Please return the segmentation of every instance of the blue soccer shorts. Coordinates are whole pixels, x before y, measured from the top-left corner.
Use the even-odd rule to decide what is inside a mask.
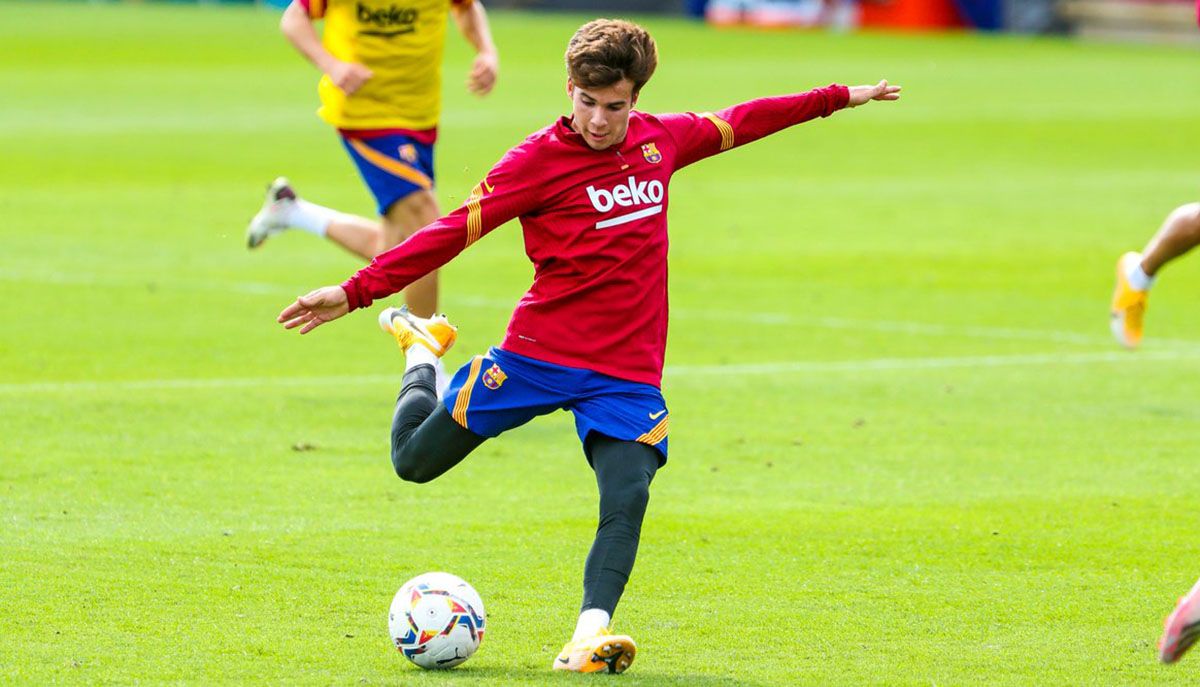
[[[386,215],[392,205],[419,190],[432,190],[434,186],[433,145],[420,142],[409,136],[398,134],[363,137],[356,136],[351,132],[343,132],[341,136],[343,145],[355,163],[362,178],[375,198],[379,216]]]
[[[658,450],[664,465],[667,457],[668,412],[660,389],[651,385],[619,379],[589,370],[552,364],[492,347],[486,355],[475,357],[456,372],[443,397],[443,403],[457,423],[480,436],[493,437],[526,423],[535,417],[563,409],[573,412],[579,440],[585,443],[590,433],[596,432],[614,439],[644,443]]]

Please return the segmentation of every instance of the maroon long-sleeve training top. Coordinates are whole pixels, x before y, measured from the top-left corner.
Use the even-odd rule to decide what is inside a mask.
[[[624,141],[600,152],[590,148],[565,117],[532,135],[504,155],[461,206],[383,254],[343,283],[351,310],[367,306],[440,267],[477,240],[513,218],[520,218],[527,255],[535,267],[533,283],[514,309],[501,349],[550,363],[588,369],[613,377],[660,386],[663,367],[668,321],[667,266],[668,238],[667,227],[668,185],[674,172],[702,159],[845,107],[849,97],[848,87],[836,84],[799,94],[757,99],[714,113],[650,114],[632,111]]]

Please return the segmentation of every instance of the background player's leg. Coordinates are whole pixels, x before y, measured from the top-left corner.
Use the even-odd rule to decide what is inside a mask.
[[[587,453],[596,475],[600,496],[600,518],[595,540],[585,563],[583,610],[598,609],[605,615],[592,614],[605,627],[619,601],[632,570],[638,547],[641,526],[649,498],[649,486],[659,466],[661,455],[654,447],[631,441],[621,441],[593,433],[587,443]],[[576,637],[594,634],[597,628],[578,627]],[[591,624],[584,620],[581,625]]]
[[[274,181],[268,189],[263,206],[251,221],[247,229],[248,247],[257,248],[271,236],[290,229],[297,229],[328,239],[368,261],[384,249],[383,231],[380,222],[339,212],[331,208],[309,202],[299,197],[289,181],[282,176]]]
[[[457,424],[439,401],[436,389],[436,372],[433,365],[422,364],[411,367],[405,372],[402,388],[397,399],[392,425],[391,442],[391,457],[397,475],[407,481],[422,483],[431,481],[459,463],[486,439]]]
[[[417,231],[440,217],[440,212],[436,197],[432,191],[418,190],[391,205],[382,219],[382,238],[383,244],[377,252],[382,252],[398,244]],[[431,317],[438,309],[438,273],[433,272],[408,286],[404,292],[405,300],[411,312],[420,317]]]
[[[1177,208],[1167,218],[1160,229],[1143,250],[1141,266],[1146,275],[1153,277],[1167,262],[1186,253],[1200,243],[1200,203],[1192,203]]]
[[[379,222],[357,216],[340,213],[336,213],[330,220],[326,227],[326,237],[343,248],[368,262],[384,249],[383,230]]]
[[[1200,244],[1200,203],[1193,203],[1176,208],[1167,218],[1159,230],[1146,246],[1143,253],[1127,252],[1118,259],[1116,283],[1110,309],[1110,326],[1116,341],[1129,348],[1137,348],[1143,336],[1143,320],[1150,290],[1160,269],[1168,263]]]

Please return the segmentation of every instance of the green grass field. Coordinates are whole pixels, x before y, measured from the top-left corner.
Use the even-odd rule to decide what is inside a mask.
[[[904,100],[836,115],[685,170],[672,185],[672,331],[665,388],[672,412],[672,462],[656,479],[637,568],[615,622],[641,645],[625,685],[1073,685],[1196,684],[1200,656],[1163,668],[1153,654],[1163,616],[1200,573],[1196,523],[1200,257],[1171,266],[1155,290],[1144,349],[1131,355],[1109,340],[1106,310],[1116,256],[1142,246],[1171,208],[1197,198],[1200,89],[1195,50],[1002,37],[721,33],[675,19],[647,17],[663,61],[640,104],[645,111],[710,110],[757,96],[885,77],[905,87]],[[269,179],[286,172],[310,200],[369,215],[374,206],[332,132],[315,117],[315,72],[289,49],[267,10],[204,7],[6,4],[0,34],[0,552],[0,684],[128,684],[545,685],[607,680],[549,673],[549,664],[575,623],[584,557],[595,525],[595,487],[566,413],[545,418],[486,445],[442,480],[421,487],[396,480],[387,457],[388,426],[402,361],[368,311],[302,338],[273,324],[276,313],[295,295],[351,274],[357,260],[299,232],[274,238],[258,253],[244,250],[242,231]],[[453,36],[446,60],[446,110],[438,158],[441,199],[452,208],[506,148],[567,110],[560,55],[582,16],[493,13],[503,72],[495,96],[477,102],[462,89],[470,52]],[[389,646],[386,607],[405,578],[438,568],[471,580],[488,604],[490,633],[474,659],[449,674],[421,673]],[[445,270],[445,308],[462,328],[452,367],[497,341],[531,273],[513,226],[474,246]]]

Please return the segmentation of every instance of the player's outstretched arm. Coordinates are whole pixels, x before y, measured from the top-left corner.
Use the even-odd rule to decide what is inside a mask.
[[[837,83],[803,92],[780,96],[764,97],[741,103],[713,113],[689,113],[658,115],[659,121],[666,126],[679,146],[676,162],[676,170],[708,157],[742,146],[796,125],[818,118],[827,117],[842,109],[861,105],[871,100],[898,100],[901,88],[881,80],[877,85],[850,87]]]
[[[341,286],[327,286],[315,290],[298,298],[281,312],[277,318],[277,322],[282,323],[285,329],[301,327],[300,334],[305,334],[319,326],[345,315],[349,311],[348,298]]]
[[[313,19],[309,17],[304,7],[297,2],[292,2],[285,10],[280,22],[281,31],[293,46],[308,60],[331,79],[336,86],[348,95],[352,95],[356,91],[373,76],[373,72],[365,65],[339,60],[325,49],[313,25]]]
[[[498,75],[499,63],[498,52],[492,38],[486,12],[480,1],[476,0],[466,6],[458,4],[453,5],[453,15],[460,31],[476,50],[476,56],[466,84],[469,91],[480,96],[487,95],[494,87]]]
[[[881,80],[878,84],[871,86],[855,86],[849,88],[849,100],[846,107],[856,107],[872,100],[889,101],[899,100],[901,87],[888,84],[887,80]]]

